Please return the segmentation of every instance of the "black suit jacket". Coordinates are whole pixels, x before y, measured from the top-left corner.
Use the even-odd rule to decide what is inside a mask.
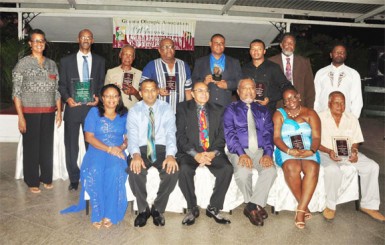
[[[197,106],[195,100],[189,100],[178,104],[176,113],[177,139],[177,144],[178,150],[177,157],[185,155],[189,151],[193,149],[198,153],[203,152],[203,148],[200,146],[199,129],[198,119],[197,112]],[[222,106],[210,103],[206,103],[206,111],[208,115],[209,135],[209,147],[206,151],[212,151],[216,150],[220,152],[220,153],[224,153],[225,142],[224,135],[222,119],[223,115],[224,108]]]
[[[228,88],[226,89],[222,89],[218,87],[213,83],[208,84],[210,91],[210,102],[225,106],[231,103],[232,99],[232,91],[235,91],[237,89],[237,85],[242,76],[242,71],[238,60],[226,55],[225,68],[224,72],[222,74],[222,79],[226,80]],[[203,82],[206,76],[212,74],[210,66],[210,55],[199,58],[196,60],[192,75],[192,79],[193,83],[199,82]]]
[[[65,103],[71,96],[71,79],[75,78],[79,78],[79,73],[77,63],[76,53],[63,57],[60,62],[60,66],[59,91],[64,102]],[[102,57],[92,53],[92,59],[91,76],[93,84],[93,91],[96,96],[99,96],[100,91],[103,86],[105,78],[105,61]],[[72,108],[67,105],[64,112],[64,120],[74,122],[83,122],[88,112],[91,107],[86,105],[77,106]]]

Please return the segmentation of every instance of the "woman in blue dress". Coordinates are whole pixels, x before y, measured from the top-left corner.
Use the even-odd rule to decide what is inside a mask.
[[[295,224],[297,228],[301,229],[305,228],[305,220],[311,219],[311,214],[308,208],[309,203],[315,190],[318,180],[320,157],[317,151],[320,145],[321,127],[320,120],[316,112],[312,109],[304,107],[300,105],[300,96],[294,87],[286,89],[283,93],[283,101],[284,107],[277,110],[273,115],[274,129],[274,142],[276,146],[275,153],[275,160],[278,165],[282,167],[286,181],[298,204],[295,217]],[[303,172],[303,179],[301,179],[301,172]]]
[[[78,205],[72,206],[62,211],[61,213],[77,212],[85,209],[86,203],[84,199],[85,191],[89,195],[92,213],[91,214],[91,221],[94,227],[99,229],[102,225],[108,228],[113,224],[116,224],[122,220],[125,214],[127,206],[127,201],[125,184],[127,179],[127,174],[125,170],[127,166],[125,150],[127,146],[126,131],[126,125],[127,111],[122,102],[120,89],[116,85],[110,84],[103,87],[101,91],[101,96],[97,107],[92,108],[87,115],[84,128],[85,134],[85,140],[90,144],[84,157],[81,168],[81,176],[82,190],[80,194]]]

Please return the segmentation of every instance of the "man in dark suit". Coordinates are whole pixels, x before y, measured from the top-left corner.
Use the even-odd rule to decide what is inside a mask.
[[[63,100],[66,104],[64,113],[65,131],[66,165],[70,181],[69,190],[77,190],[78,188],[80,173],[77,163],[79,148],[78,144],[80,124],[84,129],[84,120],[90,108],[97,105],[99,100],[98,96],[100,90],[103,85],[105,77],[105,59],[99,56],[91,53],[91,46],[94,41],[92,31],[85,29],[78,33],[79,52],[69,55],[61,59],[60,64],[60,70],[59,91]],[[93,88],[93,102],[83,103],[75,101],[72,88],[74,79],[82,81],[91,79],[91,88]]]
[[[231,103],[232,97],[232,92],[236,90],[238,81],[242,77],[242,73],[239,61],[238,60],[224,54],[225,46],[225,39],[223,35],[219,34],[214,34],[209,43],[211,50],[211,54],[200,58],[196,60],[192,76],[193,83],[200,82],[204,82],[210,90],[210,102],[225,106]]]
[[[282,38],[280,46],[282,50],[282,53],[277,55],[270,58],[269,59],[279,65],[289,81],[291,81],[294,86],[301,95],[302,101],[302,105],[309,108],[313,108],[315,97],[314,78],[311,66],[309,59],[303,57],[298,55],[294,55],[296,40],[294,35],[290,33],[285,33]],[[278,107],[282,107],[282,103],[279,103]]]
[[[179,181],[179,186],[187,201],[189,211],[183,220],[181,224],[191,225],[195,222],[195,218],[199,217],[199,209],[195,192],[194,179],[196,167],[206,166],[216,178],[214,189],[210,202],[206,210],[206,215],[215,219],[216,222],[222,224],[229,224],[231,221],[223,217],[218,213],[223,207],[224,199],[232,178],[233,168],[224,152],[225,144],[222,121],[223,107],[209,102],[209,93],[208,86],[202,82],[194,83],[192,94],[193,100],[180,103],[177,107],[176,119],[177,131],[177,148],[178,146],[177,160],[180,166]]]

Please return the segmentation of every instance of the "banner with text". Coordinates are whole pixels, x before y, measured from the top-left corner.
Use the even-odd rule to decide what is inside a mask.
[[[182,20],[158,19],[154,20],[146,19],[140,19],[132,17],[123,18],[121,17],[113,18],[113,48],[119,48],[126,44],[130,44],[136,48],[149,49],[157,49],[159,45],[159,41],[165,38],[169,38],[173,40],[175,45],[175,50],[186,50],[193,51],[194,49],[195,30],[196,22],[192,20]]]

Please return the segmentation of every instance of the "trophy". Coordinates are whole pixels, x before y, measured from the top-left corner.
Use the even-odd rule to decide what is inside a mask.
[[[263,83],[256,83],[256,100],[264,100],[266,92],[266,85]]]
[[[304,149],[303,138],[302,140],[302,135],[300,134],[301,135],[297,135],[289,136],[291,141],[292,147],[292,148],[300,150],[303,150]]]
[[[166,88],[168,92],[171,91],[175,91],[176,89],[176,76],[172,76],[168,75],[166,77]]]
[[[336,157],[345,158],[349,158],[351,155],[351,145],[349,137],[333,137],[332,141],[333,143],[333,149],[336,154]]]
[[[212,79],[215,81],[221,81],[222,79],[221,68],[217,66],[216,65],[213,69]]]
[[[92,78],[91,78],[87,80],[81,80],[78,78],[72,78],[71,81],[72,84],[70,93],[72,98],[78,103],[85,104],[89,102],[93,102],[94,101],[93,94],[93,85]]]
[[[124,90],[128,90],[131,86],[132,88],[133,74],[126,72],[124,72],[123,77],[122,88],[123,92]],[[129,100],[132,101],[131,94],[129,94]]]

